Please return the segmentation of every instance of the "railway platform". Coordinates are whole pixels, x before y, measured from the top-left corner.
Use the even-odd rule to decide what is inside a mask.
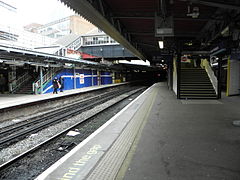
[[[239,119],[240,115],[238,108],[240,104],[240,97],[235,97],[223,98],[220,100],[177,100],[173,92],[169,91],[166,84],[162,83],[157,83],[148,89],[140,96],[132,102],[101,127],[94,133],[64,156],[35,179],[40,180],[52,180],[56,179],[61,180],[111,180],[115,179],[136,180],[163,180],[167,179],[176,180],[208,180],[220,179],[233,180],[240,179],[240,128],[232,125],[232,121]]]
[[[125,83],[124,81],[124,83],[110,84],[106,85],[94,86],[87,87],[76,89],[71,90],[67,90],[63,92],[58,92],[58,94],[53,94],[51,93],[34,95],[20,94],[0,94],[0,110],[11,108],[17,108],[15,107],[26,105],[26,106],[29,105],[40,102],[58,99],[66,96],[70,96],[74,95],[88,92],[102,89],[112,87],[119,86],[127,83]]]

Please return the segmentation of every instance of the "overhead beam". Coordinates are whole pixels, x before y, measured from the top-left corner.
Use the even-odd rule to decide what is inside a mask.
[[[207,21],[211,20],[218,21],[222,21],[222,19],[212,18],[193,18],[179,17],[174,17],[174,20],[181,21]]]
[[[224,31],[222,30],[231,24],[232,23],[227,20],[230,19],[230,18],[228,13],[224,13],[226,14],[222,14],[222,21],[217,21],[209,20],[206,24],[202,29],[199,36],[198,37],[199,40],[205,44],[203,47],[205,47],[215,39],[220,36],[221,36],[221,32]],[[221,14],[222,10],[219,8],[218,8],[215,13],[215,15],[217,14]],[[235,14],[233,11],[231,15],[233,15]],[[234,21],[234,18],[232,18],[232,21]]]
[[[182,54],[186,54],[197,55],[209,55],[210,53],[210,51],[182,51]]]
[[[153,19],[156,17],[152,16],[114,16],[111,18],[118,19]]]
[[[144,46],[146,46],[154,48],[158,48],[159,47],[153,44],[141,43],[137,43]]]
[[[197,18],[181,17],[175,17],[172,19],[180,21],[210,21],[208,20],[222,21],[222,19],[212,18]],[[154,20],[155,16],[113,16],[110,18],[117,19],[145,19]]]
[[[154,32],[129,32],[130,34],[135,35],[154,35]]]
[[[239,11],[240,7],[240,5],[238,4],[232,4],[222,3],[214,2],[203,0],[179,0],[182,1],[186,1],[184,2],[188,1],[194,3],[200,4],[208,6],[220,8],[224,9],[237,10]]]

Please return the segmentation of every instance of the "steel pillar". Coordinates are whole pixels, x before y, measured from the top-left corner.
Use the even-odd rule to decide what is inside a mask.
[[[219,57],[218,62],[218,73],[217,77],[218,81],[218,92],[217,90],[218,94],[217,92],[217,98],[220,99],[221,99],[221,90],[222,90],[221,86],[221,82],[222,68],[222,57]]]
[[[42,66],[39,67],[40,71],[40,94],[43,94],[43,75]]]
[[[72,88],[76,89],[76,71],[74,66],[73,69],[73,83],[74,87]]]
[[[181,53],[178,53],[177,56],[177,99],[180,99],[180,90],[181,80],[180,82],[181,78]]]

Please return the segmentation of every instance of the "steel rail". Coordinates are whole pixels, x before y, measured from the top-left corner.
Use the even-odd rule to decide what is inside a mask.
[[[14,142],[19,138],[25,136],[30,133],[38,131],[45,128],[50,125],[58,123],[66,119],[76,115],[84,111],[85,110],[102,103],[119,95],[129,91],[129,90],[130,89],[118,92],[114,91],[104,95],[105,96],[97,99],[99,99],[98,101],[95,97],[90,101],[94,101],[91,103],[89,103],[83,107],[79,107],[79,104],[73,106],[77,108],[76,109],[71,106],[63,109],[54,113],[49,116],[41,118],[37,118],[38,124],[35,120],[33,125],[31,121],[30,124],[24,124],[26,125],[21,127],[24,128],[17,131],[13,128],[12,131],[8,130],[13,133],[9,134],[11,135],[1,137],[0,140],[0,145],[2,146],[5,144],[9,144],[14,141]],[[28,125],[27,126],[27,127],[24,126]]]
[[[86,119],[71,126],[62,131],[46,140],[43,142],[22,153],[8,161],[3,163],[4,164],[0,164],[0,169],[3,169],[8,167],[12,164],[21,159],[29,154],[34,152],[35,151],[39,149],[48,143],[52,142],[51,141],[56,139],[60,137],[69,131],[84,123],[88,121],[97,115],[101,113],[118,103],[124,100],[134,94],[139,92],[145,88],[140,88],[133,91],[125,97],[120,100],[115,102],[109,106],[107,107],[106,107],[99,112],[96,112],[98,113],[92,115]]]
[[[76,102],[69,105],[67,105],[61,108],[58,108],[58,112],[55,112],[55,110],[46,113],[40,116],[34,117],[27,119],[22,122],[21,122],[11,125],[5,127],[0,129],[0,137],[6,136],[7,133],[10,133],[18,130],[23,128],[27,126],[33,125],[39,123],[39,121],[50,118],[54,117],[61,112],[61,113],[65,113],[66,112],[70,109],[72,109],[79,106],[80,105],[90,102],[94,100],[102,97],[103,96],[107,96],[109,93],[108,91],[107,93],[105,93],[92,97],[82,100]],[[113,93],[120,91],[118,90],[111,92],[110,93],[110,94]]]

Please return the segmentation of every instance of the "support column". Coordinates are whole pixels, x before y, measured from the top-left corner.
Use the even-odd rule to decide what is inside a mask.
[[[73,69],[73,85],[74,87],[72,88],[76,89],[76,71],[74,66]]]
[[[40,71],[40,94],[43,94],[43,75],[42,66],[39,67]]]
[[[173,59],[169,60],[168,64],[167,77],[167,81],[169,90],[173,90],[173,60],[171,60]]]
[[[92,74],[92,86],[94,86],[94,70],[91,70]]]
[[[101,73],[98,69],[97,72],[97,81],[99,87],[101,84]]]
[[[115,72],[113,70],[112,75],[112,84],[116,83],[115,82]]]
[[[220,99],[221,97],[221,89],[222,91],[221,85],[221,81],[222,67],[222,56],[220,56],[218,60],[218,75],[217,80],[218,78],[218,89],[217,98]]]
[[[180,92],[181,78],[181,54],[180,51],[177,55],[177,99],[180,99]]]

